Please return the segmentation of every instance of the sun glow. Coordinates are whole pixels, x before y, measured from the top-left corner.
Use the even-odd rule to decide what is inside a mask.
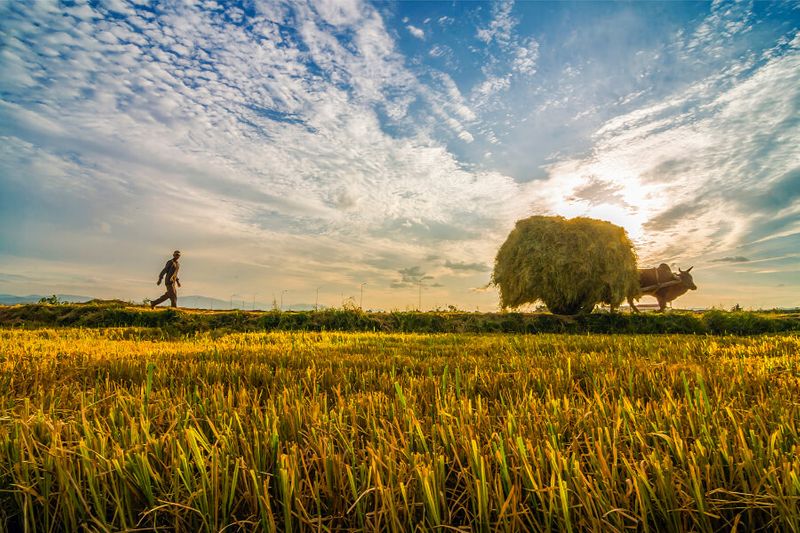
[[[568,162],[550,167],[550,178],[540,190],[543,202],[548,204],[551,212],[569,218],[580,216],[606,220],[625,228],[629,236],[635,243],[644,241],[648,236],[643,224],[660,208],[653,188],[643,184],[638,173],[629,166],[616,162],[595,160],[587,164],[580,162]]]

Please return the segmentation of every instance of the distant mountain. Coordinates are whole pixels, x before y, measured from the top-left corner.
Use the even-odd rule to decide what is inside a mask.
[[[238,309],[245,311],[250,310],[273,310],[273,302],[264,302],[238,298],[235,297],[231,300],[223,300],[199,295],[179,296],[178,301],[179,306],[187,308],[198,309],[223,310]],[[299,303],[297,304],[284,304],[284,310],[301,311],[313,310],[316,307],[312,304]],[[319,306],[320,310],[326,306]]]
[[[178,303],[180,307],[194,309],[225,310],[235,309],[248,310],[254,309],[259,310],[270,310],[274,307],[272,303],[239,299],[225,300],[199,295],[179,296]],[[42,295],[36,294],[21,296],[6,294],[0,294],[0,305],[11,305],[37,303],[43,298],[48,298],[53,295]],[[95,298],[88,296],[64,294],[57,294],[59,301],[73,303],[84,303]],[[300,303],[298,304],[284,305],[284,310],[302,311],[314,309],[314,304],[308,304]],[[167,300],[166,304],[161,303],[161,307],[170,305]],[[139,304],[142,302],[137,300],[133,304]],[[326,306],[320,306],[321,310]]]
[[[11,305],[33,303],[38,303],[43,298],[48,298],[53,295],[32,295],[20,296],[5,294],[0,294],[0,304],[5,305]],[[60,301],[74,303],[81,303],[89,301],[94,298],[88,296],[64,294],[58,294],[56,295]]]
[[[179,293],[178,300],[178,306],[183,307],[197,309],[230,309],[230,302],[200,295],[181,296]],[[160,305],[162,306],[169,305],[168,299],[167,302]]]

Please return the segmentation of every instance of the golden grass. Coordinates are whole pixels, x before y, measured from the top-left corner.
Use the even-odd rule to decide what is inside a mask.
[[[638,529],[644,531],[800,529],[800,339],[796,336],[731,337],[575,335],[505,336],[338,333],[250,333],[163,340],[151,329],[66,330],[0,331],[0,529],[31,531],[112,531],[156,528],[180,531],[295,530],[389,530],[561,531]]]

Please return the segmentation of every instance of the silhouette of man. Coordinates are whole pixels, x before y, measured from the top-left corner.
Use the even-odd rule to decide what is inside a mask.
[[[163,279],[165,283],[166,292],[157,299],[152,301],[150,305],[152,308],[164,301],[168,299],[171,301],[171,307],[177,307],[177,293],[176,288],[181,286],[178,276],[179,266],[180,251],[176,250],[173,254],[173,258],[168,260],[164,268],[160,273],[157,285],[160,285]]]

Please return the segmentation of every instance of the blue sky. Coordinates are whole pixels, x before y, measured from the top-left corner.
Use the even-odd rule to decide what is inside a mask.
[[[352,0],[297,2],[49,2],[0,2],[0,292],[19,294],[60,292],[139,300],[157,295],[154,278],[173,249],[182,249],[183,293],[229,298],[232,293],[267,302],[284,291],[286,301],[314,303],[338,305],[365,285],[364,307],[391,309],[415,308],[422,284],[424,305],[489,310],[497,307],[497,291],[486,288],[495,253],[517,219],[536,214],[597,217],[625,226],[635,243],[642,267],[667,262],[675,268],[692,266],[699,289],[676,302],[682,306],[797,306],[800,302],[800,10],[799,2],[574,2],[363,2]]]

